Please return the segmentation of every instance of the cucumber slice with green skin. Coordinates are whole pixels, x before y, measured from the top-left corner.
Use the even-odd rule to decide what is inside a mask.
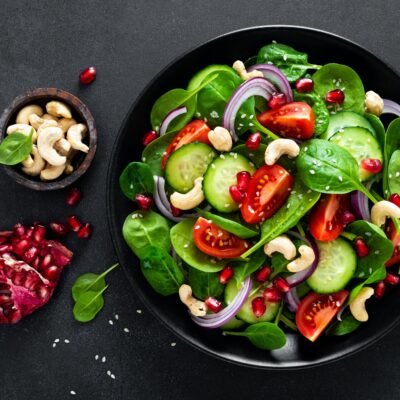
[[[332,136],[340,130],[344,128],[351,127],[359,127],[364,128],[370,132],[374,136],[376,136],[375,130],[369,121],[364,117],[354,112],[348,111],[342,111],[337,113],[330,116],[329,125],[326,132],[319,137],[322,139],[329,140]]]
[[[273,303],[271,302],[266,302],[266,311],[262,316],[258,318],[254,315],[251,302],[255,298],[263,295],[264,289],[261,289],[248,298],[242,307],[239,311],[236,316],[237,318],[250,324],[254,324],[260,322],[268,322],[272,321],[275,317],[278,311],[280,303],[278,302]],[[236,280],[232,278],[228,283],[225,290],[225,301],[228,306],[231,303],[237,294],[239,289],[238,289]],[[258,283],[253,281],[253,285]]]
[[[237,153],[225,153],[216,158],[209,166],[204,176],[203,187],[204,194],[208,202],[217,210],[224,213],[229,213],[239,210],[238,206],[232,198],[229,192],[229,187],[237,184],[236,174],[241,171],[248,171],[251,175],[256,171],[254,164],[247,158]]]
[[[195,179],[204,175],[209,165],[216,155],[213,149],[209,146],[203,143],[197,142],[184,145],[170,155],[165,167],[165,177],[169,185],[178,192],[185,193],[193,188]]]
[[[210,65],[200,71],[193,76],[190,81],[188,85],[187,90],[190,91],[197,89],[201,84],[207,76],[208,76],[212,73],[217,73],[221,71],[236,72],[235,70],[227,65],[222,65],[216,64],[214,65]]]
[[[245,322],[235,317],[233,318],[225,324],[221,326],[221,329],[224,330],[234,330],[242,328],[245,324]]]
[[[317,241],[320,259],[317,267],[313,274],[307,279],[307,283],[316,293],[323,294],[329,294],[337,292],[341,290],[346,286],[353,276],[356,270],[357,264],[357,257],[355,251],[349,242],[341,238],[337,238],[336,240],[328,242],[323,242]]]
[[[368,180],[373,174],[361,167],[361,161],[368,158],[379,159],[382,163],[383,155],[379,144],[375,137],[367,129],[359,127],[348,127],[342,129],[332,136],[330,140],[345,149],[357,160],[359,167],[359,176],[362,181]]]

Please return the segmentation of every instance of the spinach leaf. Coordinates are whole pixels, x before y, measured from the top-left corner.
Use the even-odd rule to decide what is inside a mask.
[[[368,276],[377,269],[381,268],[387,260],[389,260],[393,253],[393,244],[386,236],[383,230],[368,221],[359,220],[354,222],[348,226],[346,230],[362,238],[366,244],[369,250],[369,254],[366,256],[358,259],[358,267],[355,274],[355,277],[362,278]]]
[[[213,64],[215,65],[210,65],[201,70],[195,74],[189,82],[187,88],[188,91],[194,90],[198,88],[205,79],[208,76],[213,73],[218,73],[222,71],[230,73],[236,73],[236,71],[231,67],[227,65],[221,64]]]
[[[233,148],[232,151],[240,154],[251,160],[256,166],[258,168],[259,168],[264,165],[265,165],[265,151],[267,147],[268,146],[262,143],[261,143],[258,148],[257,150],[251,150],[244,144],[238,145]]]
[[[266,243],[295,226],[302,217],[313,207],[320,197],[321,194],[308,188],[298,179],[296,179],[292,190],[285,204],[270,218],[265,221],[261,226],[261,239],[241,256],[242,258],[246,258]]]
[[[7,165],[15,165],[25,160],[30,154],[32,150],[32,141],[33,129],[28,136],[19,132],[15,132],[9,135],[1,142],[0,147],[0,164]]]
[[[170,250],[171,243],[169,234],[170,228],[170,224],[168,220],[156,212],[150,210],[145,212],[141,211],[136,211],[130,214],[125,220],[122,231],[125,241],[138,258],[142,258],[145,248],[150,245],[157,246],[166,251]]]
[[[355,287],[351,290],[347,305],[357,296],[362,288],[366,285],[374,283],[385,279],[386,275],[386,270],[385,266],[381,265],[379,268],[375,269],[372,273],[366,280]]]
[[[341,109],[353,111],[362,115],[364,114],[365,91],[362,81],[356,72],[348,66],[340,64],[331,63],[323,66],[323,67],[313,74],[314,88],[315,92],[324,99],[327,93],[332,90],[340,89],[344,92],[345,96]],[[334,104],[330,104],[327,108],[333,108],[333,111],[338,111],[332,107],[338,107]]]
[[[247,337],[254,346],[261,349],[266,350],[270,350],[277,349],[283,347],[286,343],[286,337],[284,331],[276,325],[272,323],[268,322],[261,322],[249,326],[242,332],[237,332],[227,331],[223,332],[227,335]]]
[[[385,128],[379,117],[378,118],[375,114],[365,113],[364,116],[370,123],[375,133],[375,136],[382,150],[385,146]]]
[[[248,261],[237,263],[233,263],[234,271],[234,278],[236,281],[238,289],[242,282],[249,276],[254,272],[258,270],[262,266],[263,266],[266,260],[266,256],[262,248],[261,250],[256,251]]]
[[[332,335],[338,336],[342,336],[350,333],[356,330],[361,324],[361,322],[357,321],[352,315],[348,315],[340,321],[335,322],[332,326],[327,329],[326,333]]]
[[[146,279],[157,293],[165,296],[173,294],[178,292],[179,288],[184,282],[184,276],[182,272],[168,252],[161,248],[151,245],[144,249],[141,260],[141,270]]]
[[[209,297],[213,297],[217,298],[221,296],[224,291],[224,285],[220,284],[219,279],[219,273],[209,273],[203,272],[195,268],[188,268],[188,278],[189,284],[192,288],[195,297],[203,300]]]
[[[392,154],[389,161],[387,169],[388,169],[387,177],[388,181],[388,188],[390,193],[400,193],[400,150],[395,150]]]
[[[150,166],[144,163],[138,162],[130,162],[123,171],[119,178],[120,187],[124,195],[129,199],[135,201],[136,194],[152,194],[154,191],[154,181],[152,172]]]
[[[396,167],[398,155],[397,154],[391,163],[391,159],[394,154],[400,147],[400,118],[397,118],[389,124],[385,137],[384,156],[383,183],[384,195],[387,199],[394,192],[390,191],[389,180],[391,180],[391,186],[398,186],[393,182],[393,171],[394,173],[394,178],[396,178]],[[389,166],[392,162],[392,177],[389,179]]]
[[[223,269],[229,260],[225,259],[219,260],[200,251],[195,245],[193,237],[193,230],[196,220],[192,219],[187,219],[173,226],[170,231],[171,242],[176,252],[183,260],[186,263],[190,266],[204,272],[217,272]]]
[[[319,69],[321,66],[308,63],[308,55],[305,53],[297,51],[291,47],[283,44],[272,43],[261,48],[257,57],[257,64],[267,63],[271,63],[278,67],[284,74],[290,83],[293,83],[304,75],[308,69]]]

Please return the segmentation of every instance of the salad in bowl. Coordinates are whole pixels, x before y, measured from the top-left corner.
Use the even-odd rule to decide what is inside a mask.
[[[119,178],[120,188],[136,209],[127,216],[122,229],[125,242],[139,259],[143,276],[157,293],[164,296],[176,296],[176,306],[183,317],[206,329],[221,329],[224,335],[244,336],[261,349],[272,350],[285,346],[287,330],[293,330],[314,343],[322,334],[348,335],[368,320],[368,303],[382,297],[387,289],[399,283],[398,264],[400,260],[400,119],[393,119],[386,128],[379,117],[385,113],[400,115],[400,106],[365,87],[357,72],[347,65],[335,63],[317,65],[309,62],[307,54],[280,43],[273,42],[263,46],[255,57],[228,65],[210,65],[195,74],[185,88],[174,89],[162,94],[154,104],[149,117],[152,130],[144,134],[142,159],[128,164]]]

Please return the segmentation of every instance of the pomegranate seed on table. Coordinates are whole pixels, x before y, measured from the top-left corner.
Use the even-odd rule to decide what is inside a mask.
[[[153,202],[151,197],[143,194],[138,194],[137,196],[136,194],[135,201],[136,201],[139,208],[143,211],[148,211],[151,207]]]
[[[174,207],[171,203],[170,207],[171,205],[171,211],[173,215],[173,216],[177,217],[181,216],[183,211],[180,209],[176,207]]]
[[[283,293],[287,293],[290,289],[290,286],[286,279],[282,277],[276,277],[273,283],[276,289],[281,292]]]
[[[386,283],[393,286],[398,285],[400,281],[400,277],[395,275],[391,273],[387,273],[387,275],[384,281]]]
[[[237,186],[240,191],[246,191],[251,178],[251,174],[247,171],[241,171],[236,174],[237,182]]]
[[[273,287],[269,287],[264,290],[263,294],[265,301],[270,302],[280,302],[282,298],[281,294],[277,288]]]
[[[67,225],[73,232],[77,232],[81,228],[82,224],[80,220],[74,215],[70,215],[72,216],[67,217],[66,221]]]
[[[400,195],[397,193],[392,194],[389,198],[389,201],[393,203],[399,207],[400,207]]]
[[[326,102],[330,103],[341,104],[344,102],[345,96],[344,92],[343,91],[339,89],[335,89],[335,90],[330,91],[327,93],[325,98]]]
[[[296,90],[300,93],[308,93],[313,91],[314,86],[314,82],[309,78],[302,78],[298,80],[297,80],[295,84],[295,86]]]
[[[92,228],[90,224],[89,223],[85,223],[79,230],[77,233],[77,236],[82,239],[85,239],[89,237],[92,233]]]
[[[156,131],[152,130],[148,132],[143,136],[143,145],[146,146],[159,137]]]
[[[74,206],[75,205],[80,201],[82,197],[82,193],[81,192],[78,188],[74,187],[68,191],[68,193],[66,199],[66,204],[70,206]]]
[[[250,134],[248,138],[245,143],[245,145],[248,149],[252,150],[256,150],[259,148],[261,141],[261,135],[259,132],[255,132],[257,133]]]
[[[209,297],[205,299],[205,303],[208,309],[215,313],[217,313],[222,310],[223,306],[222,302],[212,297]]]
[[[51,222],[49,225],[50,229],[56,234],[60,236],[65,236],[68,232],[68,228],[65,224],[58,222]]]
[[[253,312],[256,317],[259,318],[265,313],[266,309],[266,305],[263,297],[257,297],[253,299],[251,303]]]
[[[349,211],[345,211],[342,216],[342,221],[341,221],[343,225],[347,225],[355,221],[356,218],[354,214]]]
[[[233,276],[234,275],[234,271],[232,267],[228,266],[227,266],[220,272],[219,277],[219,282],[224,285],[228,283],[228,282]]]
[[[239,204],[243,201],[244,197],[244,193],[239,189],[237,185],[233,185],[229,187],[229,191],[230,195],[235,202]]]
[[[384,295],[386,288],[385,282],[383,281],[381,281],[377,283],[375,287],[375,291],[374,294],[377,299],[381,299]]]
[[[368,159],[365,159],[361,160],[361,167],[365,170],[374,174],[375,174],[379,173],[382,169],[382,164],[380,160],[378,159],[366,158]]]
[[[367,256],[369,254],[369,250],[363,239],[359,238],[356,238],[354,242],[356,250],[358,257],[362,258]]]
[[[255,274],[255,278],[257,281],[262,283],[267,281],[272,271],[272,269],[268,266],[262,266]]]
[[[90,84],[96,79],[97,73],[96,68],[91,66],[91,67],[86,68],[80,73],[79,78],[80,82],[85,85],[89,85]]]
[[[281,93],[275,93],[277,94],[273,94],[271,98],[268,102],[268,107],[271,109],[277,109],[286,104],[287,102],[285,94]]]

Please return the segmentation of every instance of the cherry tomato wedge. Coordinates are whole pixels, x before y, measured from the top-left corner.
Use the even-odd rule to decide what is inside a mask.
[[[246,222],[251,224],[260,222],[272,216],[283,204],[289,195],[293,184],[294,180],[290,173],[280,166],[276,164],[271,166],[265,165],[256,171],[251,178],[247,189],[245,198],[242,203],[240,210],[243,217]]]
[[[394,246],[394,251],[391,257],[385,264],[386,267],[389,267],[395,264],[400,262],[400,235],[397,231],[396,228],[391,220],[390,220],[386,230],[387,237],[391,240]]]
[[[293,138],[304,140],[311,138],[314,132],[315,120],[314,114],[311,107],[307,103],[301,102],[293,102],[284,105],[279,108],[266,111],[261,114],[257,117],[260,123],[273,132],[284,137]]]
[[[327,242],[336,239],[344,229],[343,218],[343,214],[350,209],[350,200],[348,194],[323,194],[317,204],[313,208],[310,213],[308,221],[309,221],[309,230],[312,236],[317,240]]]
[[[193,231],[193,236],[195,244],[199,250],[211,256],[221,258],[234,258],[238,257],[246,251],[250,247],[247,241],[240,238],[224,230],[215,224],[201,217],[195,223]]]
[[[328,294],[320,295],[313,292],[309,293],[306,297],[301,300],[299,307],[296,313],[296,324],[301,334],[311,341],[314,342],[320,335],[337,313],[346,300],[349,294],[347,290],[343,290],[333,294]]]
[[[182,146],[196,141],[205,143],[210,144],[208,137],[208,132],[211,130],[207,124],[202,120],[194,120],[189,123],[183,128],[179,132],[173,139],[166,150],[162,160],[162,168],[164,168],[167,160],[170,154],[177,149]]]

